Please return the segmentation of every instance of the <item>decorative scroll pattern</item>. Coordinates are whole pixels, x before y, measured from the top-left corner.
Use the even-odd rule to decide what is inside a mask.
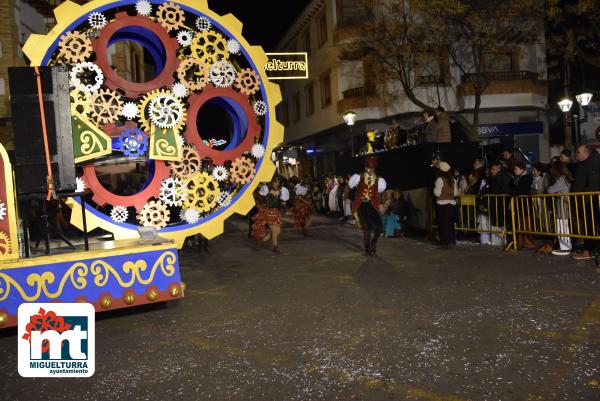
[[[9,296],[20,298],[26,302],[35,302],[43,295],[49,299],[56,299],[60,297],[68,286],[76,290],[88,290],[92,285],[96,287],[104,287],[111,283],[111,276],[120,288],[130,288],[136,284],[147,285],[154,282],[158,269],[164,277],[173,277],[177,271],[176,267],[177,257],[173,251],[166,250],[154,262],[151,269],[147,272],[147,262],[142,259],[124,262],[120,268],[115,268],[104,259],[77,262],[70,266],[58,280],[54,272],[48,271],[41,273],[31,273],[25,278],[26,285],[9,274],[10,270],[0,270],[0,302],[7,300]]]
[[[181,145],[177,138],[178,133],[174,130],[170,128],[164,128],[153,127],[152,134],[150,138],[150,158],[155,160],[176,161],[181,160],[183,156],[183,153]]]
[[[84,116],[79,113],[72,114],[72,125],[73,141],[75,162],[78,163],[108,155],[112,152],[112,145],[111,138],[99,129]]]

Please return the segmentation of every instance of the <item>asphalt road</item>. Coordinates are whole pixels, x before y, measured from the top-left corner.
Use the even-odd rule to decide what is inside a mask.
[[[498,249],[463,243],[453,250],[442,250],[416,239],[381,239],[377,258],[363,256],[360,248],[361,234],[332,220],[320,219],[311,239],[289,229],[284,230],[280,256],[267,249],[252,251],[240,220],[229,223],[227,233],[210,243],[210,253],[182,252],[181,270],[187,288],[184,300],[100,316],[96,328],[96,374],[90,379],[23,379],[17,374],[16,332],[0,332],[0,400],[429,400],[433,401],[492,400],[600,400],[600,274],[593,271],[593,263],[527,252],[505,253]]]

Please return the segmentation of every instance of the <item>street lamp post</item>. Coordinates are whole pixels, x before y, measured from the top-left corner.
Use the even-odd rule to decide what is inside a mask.
[[[576,95],[576,97],[578,110],[572,114],[570,111],[573,104],[572,100],[566,97],[557,103],[562,112],[568,113],[566,117],[567,122],[574,124],[575,130],[575,149],[579,148],[580,142],[580,126],[581,122],[585,119],[585,109],[581,109],[588,106],[592,100],[593,94],[589,93],[583,93]]]
[[[345,122],[350,128],[351,154],[353,158],[355,156],[354,147],[353,131],[353,127],[355,123],[357,114],[353,111],[348,111],[343,114],[343,118]]]

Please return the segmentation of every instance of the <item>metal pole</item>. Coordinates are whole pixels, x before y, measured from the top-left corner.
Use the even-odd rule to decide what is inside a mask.
[[[579,149],[580,139],[580,120],[578,115],[574,114],[572,118],[572,122],[574,123],[575,135],[575,150]]]
[[[350,125],[350,133],[351,151],[351,157],[353,158],[355,155],[354,143],[353,134],[353,125]]]

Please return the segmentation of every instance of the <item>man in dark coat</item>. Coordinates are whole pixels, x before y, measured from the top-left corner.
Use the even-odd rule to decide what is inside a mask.
[[[573,182],[571,188],[571,193],[592,192],[596,192],[600,191],[600,154],[588,145],[580,145],[576,152],[577,163]],[[598,228],[598,200],[597,196],[586,197],[586,196],[577,197],[577,201],[581,205],[579,219],[584,218],[580,213],[585,212],[586,224],[581,223],[579,226],[581,230],[580,234],[588,236],[600,236]],[[584,249],[573,257],[579,260],[593,258],[592,252],[597,252],[598,240],[584,240]],[[575,223],[573,227],[578,227]]]
[[[498,161],[497,161],[490,165],[490,176],[487,180],[487,185],[482,190],[482,194],[499,195],[510,195],[512,192],[512,177],[502,168],[502,164]],[[490,198],[488,204],[490,223],[496,227],[504,227],[508,220],[507,216],[508,212],[508,199],[500,197],[497,200]]]

